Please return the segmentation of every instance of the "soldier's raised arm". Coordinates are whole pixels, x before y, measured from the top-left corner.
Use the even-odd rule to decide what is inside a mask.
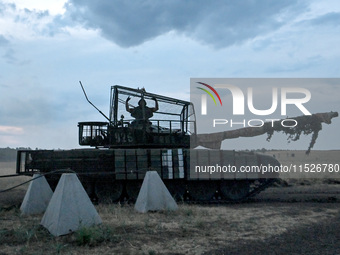
[[[130,99],[130,95],[126,100],[125,104],[126,108],[126,111],[131,113],[132,109],[132,108],[129,107],[129,103],[128,103],[131,98]]]
[[[154,112],[158,111],[159,107],[157,99],[155,97],[151,98],[155,101],[155,107],[153,108],[149,108]]]

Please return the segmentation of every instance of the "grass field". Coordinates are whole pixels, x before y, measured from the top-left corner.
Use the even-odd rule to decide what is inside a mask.
[[[15,163],[15,161],[11,161],[9,162],[0,162],[0,176],[2,175],[6,175],[15,174],[16,161]]]
[[[322,207],[312,204],[304,204],[295,208],[288,204],[259,204],[242,204],[215,206],[179,205],[179,211],[141,214],[136,212],[131,205],[122,206],[117,204],[96,206],[97,210],[103,221],[102,225],[96,227],[80,229],[76,233],[56,238],[50,235],[44,228],[39,225],[42,215],[26,217],[21,217],[18,209],[0,212],[1,225],[0,236],[0,254],[7,254],[203,254],[215,249],[229,247],[233,249],[244,247],[244,244],[263,243],[278,238],[288,232],[293,234],[297,229],[307,226],[311,226],[339,217],[339,207],[336,203]]]
[[[30,177],[20,176],[18,177],[0,178],[0,190],[6,189],[23,182],[31,179]],[[15,174],[15,172],[16,162],[0,162],[0,176],[7,175],[11,175]],[[17,188],[20,190],[26,190],[28,186],[28,184],[25,185]]]

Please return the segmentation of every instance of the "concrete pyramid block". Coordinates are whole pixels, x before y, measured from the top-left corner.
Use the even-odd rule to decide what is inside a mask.
[[[178,207],[175,201],[166,187],[156,171],[148,171],[145,177],[141,188],[135,204],[135,209],[139,212],[144,213],[148,211],[171,210],[177,210]]]
[[[53,194],[53,193],[45,177],[40,175],[41,174],[34,174],[33,177],[34,180],[30,182],[28,189],[26,193],[23,201],[20,208],[22,216],[23,215],[28,215],[44,213],[46,209]]]
[[[54,193],[43,217],[41,223],[46,228],[47,228],[52,235],[57,236],[68,234],[84,226],[90,226],[98,224],[102,222],[100,217],[79,180],[76,174],[62,174]]]

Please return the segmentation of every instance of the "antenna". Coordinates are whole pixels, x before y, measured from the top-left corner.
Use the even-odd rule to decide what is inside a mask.
[[[98,112],[102,115],[111,123],[110,119],[101,111],[88,99],[87,95],[83,86],[80,80],[79,82],[80,84],[86,99]]]

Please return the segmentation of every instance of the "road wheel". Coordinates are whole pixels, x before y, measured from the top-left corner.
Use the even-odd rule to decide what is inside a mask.
[[[184,181],[171,180],[167,180],[166,182],[165,180],[165,184],[167,188],[172,196],[176,201],[182,201],[184,200],[185,190],[186,192],[186,187]]]
[[[95,193],[98,198],[99,203],[108,203],[115,202],[119,200],[122,194],[123,190],[123,183],[119,181],[110,181],[112,182],[104,181],[97,181],[95,185]]]
[[[136,201],[137,198],[142,185],[142,181],[138,181],[130,180],[132,181],[127,180],[126,187],[126,192],[128,196],[131,201]]]
[[[243,199],[246,198],[249,192],[250,187],[249,182],[245,180],[241,180],[237,181],[238,180],[233,180],[231,181],[222,181],[220,185],[220,190],[223,197],[225,199],[233,201],[238,201]]]
[[[200,201],[207,201],[211,200],[214,196],[216,192],[217,188],[217,186],[216,182],[212,181],[191,181],[189,182],[188,182],[187,186],[189,193],[189,194],[193,200]]]

